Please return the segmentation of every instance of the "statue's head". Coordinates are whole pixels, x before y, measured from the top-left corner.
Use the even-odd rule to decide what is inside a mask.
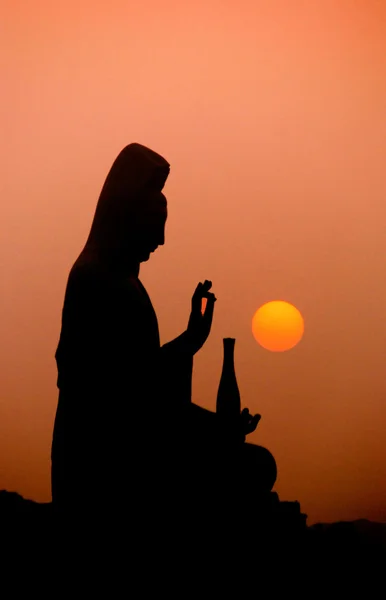
[[[142,145],[134,143],[124,148],[113,163],[106,179],[99,198],[86,248],[91,249],[100,256],[117,263],[138,264],[149,259],[151,253],[159,246],[164,244],[167,213],[167,201],[162,191],[169,173],[169,164],[163,157]]]

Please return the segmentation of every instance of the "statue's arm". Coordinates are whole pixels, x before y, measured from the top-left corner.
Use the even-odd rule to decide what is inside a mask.
[[[191,356],[195,355],[194,348],[189,336],[188,331],[184,331],[184,332],[174,339],[162,345],[161,351],[164,356],[177,356],[181,354]]]

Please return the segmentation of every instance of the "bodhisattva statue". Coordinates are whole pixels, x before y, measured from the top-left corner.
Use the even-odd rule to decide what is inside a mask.
[[[169,164],[162,156],[134,142],[122,150],[111,167],[101,192],[87,242],[70,271],[65,294],[60,339],[56,354],[59,395],[52,442],[52,501],[57,514],[102,519],[104,515],[128,515],[136,524],[143,523],[149,515],[179,514],[196,510],[200,499],[210,504],[210,494],[216,491],[216,468],[227,449],[243,444],[246,435],[255,429],[260,417],[244,410],[231,426],[214,413],[191,402],[191,389],[193,358],[209,337],[216,298],[208,280],[198,284],[192,298],[191,311],[186,330],[174,340],[161,346],[156,315],[149,297],[139,278],[140,265],[165,241],[164,233],[167,216],[167,202],[162,190],[169,173]],[[270,490],[275,482],[276,468],[273,456],[266,450],[255,446],[245,463],[245,476],[259,480],[260,489]],[[251,464],[260,464],[259,470],[251,474]],[[203,297],[207,300],[205,312],[201,310]]]

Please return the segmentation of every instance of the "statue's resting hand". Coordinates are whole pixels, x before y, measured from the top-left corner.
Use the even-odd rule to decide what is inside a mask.
[[[238,418],[234,419],[219,417],[220,432],[220,436],[225,444],[244,443],[247,435],[254,432],[261,418],[260,414],[251,415],[248,408],[244,408],[241,412]]]
[[[248,408],[246,408],[241,411],[240,418],[241,428],[244,433],[244,437],[249,434],[256,430],[256,428],[261,418],[260,414],[251,415]]]

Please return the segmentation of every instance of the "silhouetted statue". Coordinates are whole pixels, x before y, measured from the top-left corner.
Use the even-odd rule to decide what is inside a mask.
[[[210,332],[215,301],[209,281],[199,283],[192,297],[191,313],[186,330],[177,338],[161,347],[157,319],[147,292],[138,278],[140,263],[148,260],[152,251],[164,243],[164,231],[167,214],[167,203],[162,191],[169,173],[169,164],[164,158],[142,145],[130,144],[121,151],[110,170],[100,195],[88,240],[70,272],[65,295],[60,339],[56,354],[59,396],[52,443],[52,492],[53,506],[59,514],[101,520],[124,514],[140,529],[151,513],[156,518],[185,514],[205,495],[206,506],[219,481],[216,477],[221,460],[226,466],[227,449],[240,448],[247,434],[255,429],[259,416],[252,417],[246,409],[230,426],[215,414],[190,402],[193,356],[204,344]],[[259,481],[259,472],[251,472],[260,463],[263,489],[272,489],[276,476],[276,466],[270,452],[255,447],[240,472],[247,479]],[[201,312],[202,298],[207,300],[205,312]]]

